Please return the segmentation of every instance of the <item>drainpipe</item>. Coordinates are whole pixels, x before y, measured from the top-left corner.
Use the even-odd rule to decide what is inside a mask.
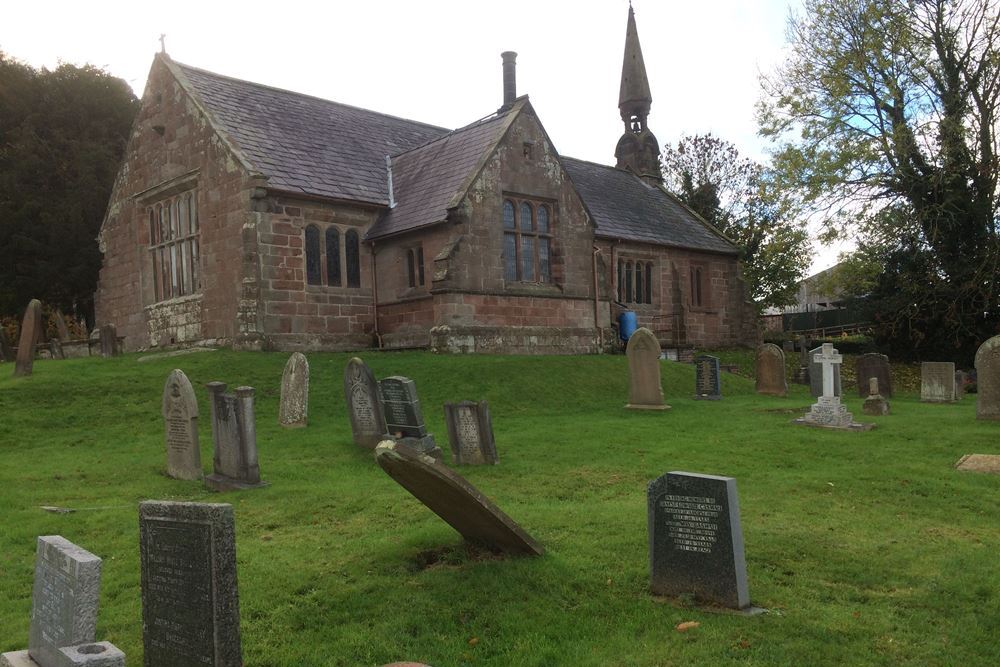
[[[619,286],[618,283],[618,275],[616,259],[616,249],[621,240],[619,238],[611,243],[611,265],[610,269],[612,277],[612,293],[609,299],[609,322],[614,323],[613,311],[614,305],[618,297]]]
[[[371,243],[371,270],[372,280],[373,302],[373,324],[374,334],[376,338],[379,349],[383,349],[383,342],[379,331],[378,304],[377,273],[376,268],[376,244],[374,240]]]
[[[599,286],[597,264],[597,258],[601,253],[600,248],[594,245],[592,258],[593,274],[594,298],[593,314],[595,327],[597,331],[598,337],[599,350],[603,350],[603,331],[599,325]]]

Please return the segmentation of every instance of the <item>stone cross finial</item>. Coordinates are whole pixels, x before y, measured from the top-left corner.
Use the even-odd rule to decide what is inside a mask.
[[[166,53],[165,46],[165,34],[161,33],[160,37],[159,35],[159,39],[161,46],[161,53]]]
[[[831,397],[835,396],[834,387],[834,366],[841,364],[843,359],[841,355],[834,349],[832,343],[823,343],[820,353],[814,355],[813,361],[822,365],[823,383],[823,397]]]
[[[869,395],[874,396],[879,395],[878,377],[870,377],[869,380]]]

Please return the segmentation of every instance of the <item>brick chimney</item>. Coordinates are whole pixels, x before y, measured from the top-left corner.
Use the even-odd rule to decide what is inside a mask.
[[[502,113],[508,110],[512,107],[517,96],[516,91],[516,52],[510,51],[506,51],[501,54],[503,65],[503,104],[498,111]]]

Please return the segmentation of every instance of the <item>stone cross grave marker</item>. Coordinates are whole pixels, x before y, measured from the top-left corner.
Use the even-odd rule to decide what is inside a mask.
[[[803,417],[792,421],[796,424],[828,428],[852,430],[868,430],[875,428],[873,424],[854,423],[852,415],[841,402],[841,396],[836,393],[836,370],[843,361],[842,355],[829,343],[824,343],[817,354],[813,355],[812,361],[819,366],[822,383],[822,395],[818,397],[817,401]]]
[[[422,413],[421,405],[413,380],[402,376],[392,376],[378,381],[383,412],[388,432],[404,446],[432,456],[440,460],[443,455],[432,434],[428,434]]]
[[[344,372],[344,388],[348,414],[355,444],[373,450],[378,443],[389,437],[377,383],[371,369],[360,359],[355,357],[349,360]]]
[[[720,364],[718,358],[710,355],[700,355],[694,359],[696,371],[696,392],[694,398],[701,400],[721,400],[721,387]]]
[[[477,402],[466,401],[456,404],[446,403],[444,409],[454,463],[458,465],[493,465],[498,463],[497,455],[488,403],[484,401]]]
[[[31,376],[33,369],[33,364],[35,353],[35,347],[41,336],[41,302],[33,298],[29,303],[24,316],[21,328],[14,373],[14,377]]]
[[[867,397],[869,393],[869,379],[875,377],[878,381],[879,394],[887,398],[892,398],[891,368],[888,357],[882,354],[874,353],[867,353],[859,356],[856,361],[856,379],[860,397]]]
[[[164,420],[167,458],[167,474],[173,478],[185,480],[197,480],[202,478],[202,472],[197,423],[198,417],[198,405],[192,385],[182,370],[174,369],[168,376],[162,395],[162,415]]]
[[[73,667],[79,665],[92,665],[96,667],[125,667],[124,653],[108,642],[95,642],[102,559],[59,536],[39,536],[37,546],[28,650],[5,653],[0,657],[2,667]]]
[[[809,351],[809,373],[811,394],[815,398],[826,395],[824,388],[825,377],[824,375],[825,369],[820,363],[816,361],[816,357],[821,354],[823,350],[822,345]],[[842,397],[842,392],[840,372],[840,364],[833,366],[833,396]]]
[[[883,416],[889,414],[890,408],[888,401],[880,394],[879,380],[876,376],[869,378],[869,393],[864,402],[862,408],[864,414],[875,416]]]
[[[280,425],[290,428],[305,427],[308,419],[309,365],[306,358],[302,353],[294,352],[286,363],[282,377],[280,394],[279,421]]]
[[[938,403],[953,402],[955,398],[955,370],[953,362],[922,362],[921,367],[921,401]]]
[[[982,420],[1000,420],[1000,336],[994,336],[986,341],[979,347],[975,356],[976,380],[977,384],[976,407],[976,418]]]
[[[462,477],[431,457],[414,451],[391,441],[384,441],[375,449],[375,458],[379,465],[388,475],[461,534],[466,541],[490,550],[515,555],[541,555],[544,550],[537,542],[484,495]]]
[[[784,353],[780,347],[770,343],[766,343],[758,347],[756,359],[756,392],[760,394],[779,396],[785,396],[787,392],[787,385],[785,377],[785,360]]]
[[[664,404],[660,368],[660,344],[654,333],[645,327],[640,327],[629,338],[626,349],[626,355],[628,359],[630,384],[629,401],[625,408],[644,410],[668,410],[671,406]]]
[[[118,342],[116,328],[114,324],[104,324],[100,329],[100,348],[102,357],[107,358],[118,356],[121,354]]]
[[[140,502],[139,513],[144,667],[174,667],[203,665],[211,667],[242,667],[234,518],[232,505],[160,501]]]
[[[702,601],[733,609],[746,610],[750,605],[738,496],[735,478],[678,471],[671,471],[649,483],[647,493],[650,571],[652,592],[657,595],[675,596],[690,595]]]
[[[256,442],[254,402],[254,388],[245,386],[235,388],[234,394],[225,394],[226,383],[211,382],[206,385],[210,394],[210,398],[214,454],[213,459],[214,469],[213,474],[205,478],[206,485],[214,490],[221,491],[256,488],[266,486],[267,482],[261,481]]]

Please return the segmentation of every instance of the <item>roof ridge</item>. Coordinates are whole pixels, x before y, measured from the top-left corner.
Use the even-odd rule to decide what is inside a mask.
[[[454,135],[484,124],[489,121],[498,120],[511,113],[515,109],[512,107],[501,113],[499,110],[456,129],[450,131],[438,137],[436,137],[426,142],[391,156],[393,158],[400,157],[424,148],[439,141],[447,139]],[[523,99],[527,99],[527,94],[516,99],[515,102]]]

